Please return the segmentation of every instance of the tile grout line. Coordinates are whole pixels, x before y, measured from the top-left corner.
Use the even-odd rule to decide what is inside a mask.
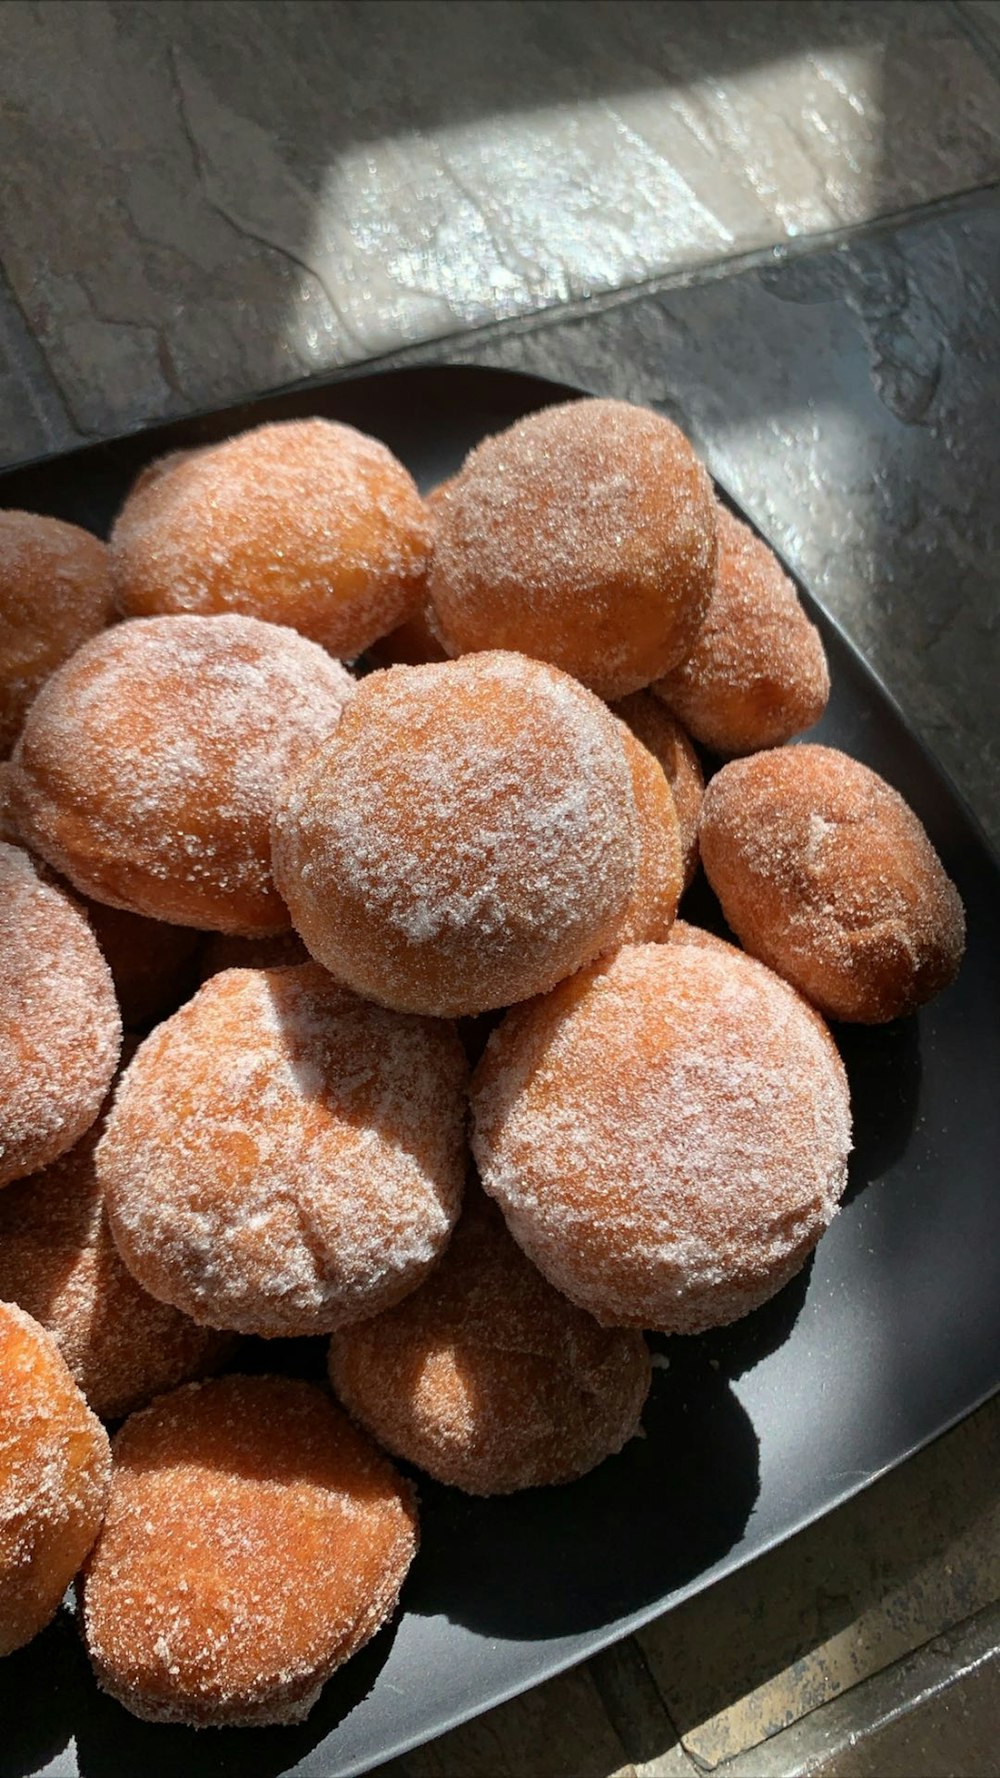
[[[478,336],[488,334],[491,339],[505,338],[577,321],[676,290],[720,282],[759,269],[785,265],[925,221],[976,209],[984,198],[1000,194],[1000,178],[942,197],[842,227],[777,242],[720,259],[683,266],[607,291],[601,291],[498,320],[489,320],[402,346],[338,368],[331,375],[283,386],[288,389],[306,387],[311,380],[347,380],[361,368],[375,370],[419,354],[438,351],[454,343],[473,344]]]

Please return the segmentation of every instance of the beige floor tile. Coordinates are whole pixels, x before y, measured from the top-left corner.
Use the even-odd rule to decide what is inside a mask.
[[[775,1734],[800,1717],[1000,1597],[1000,1502],[995,1491],[1000,1445],[1000,1402],[998,1398],[937,1444],[786,1545],[641,1633],[638,1639],[684,1745],[702,1765],[712,1767]]]

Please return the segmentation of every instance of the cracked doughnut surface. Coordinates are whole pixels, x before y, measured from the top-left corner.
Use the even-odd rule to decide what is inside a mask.
[[[393,1013],[357,998],[313,963],[270,970],[233,970],[211,977],[188,1004],[145,1039],[122,1079],[95,1159],[113,1236],[129,1270],[151,1294],[209,1326],[272,1337],[322,1333],[377,1312],[417,1287],[449,1239],[460,1208],[465,1168],[465,1055],[451,1025]]]

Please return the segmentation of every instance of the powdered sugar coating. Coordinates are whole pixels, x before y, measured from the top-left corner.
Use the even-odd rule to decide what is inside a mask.
[[[430,589],[434,627],[451,656],[479,649],[516,649],[559,666],[605,697],[620,697],[651,682],[685,656],[706,607],[715,570],[715,502],[708,476],[678,427],[654,412],[616,400],[582,400],[547,408],[486,439],[471,453],[438,510]]]
[[[83,647],[46,685],[33,706],[14,756],[10,794],[17,823],[27,842],[88,896],[144,915],[194,927],[251,933],[286,930],[289,919],[271,878],[268,823],[286,777],[332,732],[356,683],[341,665],[294,631],[244,616],[147,618],[119,625]]]
[[[412,478],[384,444],[345,425],[317,418],[266,424],[208,449],[172,456],[161,473],[140,477],[119,515],[111,538],[111,560],[118,600],[127,615],[241,613],[292,627],[338,656],[352,657],[397,624],[422,598],[432,537],[431,523]]]
[[[511,1239],[496,1208],[478,1192],[471,1193],[449,1249],[426,1283],[396,1308],[332,1337],[329,1369],[335,1389],[351,1413],[392,1453],[416,1464],[442,1482],[482,1496],[574,1480],[620,1449],[638,1428],[651,1377],[650,1356],[640,1333],[604,1329],[551,1287]]]
[[[613,704],[612,710],[632,731],[660,764],[672,792],[680,831],[680,840],[684,866],[684,888],[689,887],[697,869],[698,857],[698,822],[704,789],[704,776],[696,750],[687,734],[661,701],[647,692],[637,692]]]
[[[311,1384],[285,1377],[229,1376],[167,1395],[127,1422],[114,1441],[114,1471],[106,1524],[80,1584],[82,1628],[98,1683],[135,1715],[148,1720],[209,1726],[299,1722],[308,1715],[329,1675],[373,1636],[391,1614],[417,1546],[417,1518],[412,1489],[324,1393]]]
[[[145,1403],[155,1394],[219,1366],[235,1344],[230,1337],[202,1327],[146,1293],[126,1269],[111,1238],[94,1165],[94,1150],[103,1128],[100,1118],[70,1151],[42,1171],[0,1192],[0,1298],[17,1303],[54,1337],[74,1379],[93,1410],[104,1418],[115,1418]]]
[[[0,842],[0,1185],[37,1170],[70,1148],[96,1119],[116,1068],[121,1044],[121,1023],[110,972],[84,916],[74,900],[41,877],[27,852]]]
[[[682,863],[679,824],[670,787],[657,760],[623,722],[622,731],[631,772],[633,789],[639,821],[639,852],[636,888],[617,941],[624,944],[655,942],[666,939],[674,920],[682,888]]]
[[[798,1270],[833,1216],[846,1182],[851,1133],[847,1083],[838,1053],[819,1020],[780,979],[734,950],[672,945],[628,947],[528,1006],[512,1011],[491,1038],[473,1081],[474,1151],[486,1189],[498,1200],[514,1237],[555,1286],[608,1325],[647,1326],[670,1332],[695,1332],[734,1320],[768,1299]]]
[[[819,632],[806,616],[793,585],[766,544],[721,505],[718,509],[718,563],[710,603],[686,658],[651,688],[700,743],[721,755],[743,754],[774,746],[812,726],[824,713],[830,692],[829,670]]]
[[[703,807],[699,840],[707,874],[728,922],[746,949],[784,976],[829,1017],[865,1023],[880,1023],[910,1013],[948,985],[956,974],[964,951],[965,924],[962,903],[918,818],[896,791],[865,765],[830,747],[805,744],[765,752],[725,766],[710,782]]]
[[[271,1336],[321,1333],[379,1311],[416,1288],[447,1243],[459,1211],[465,1170],[465,1056],[452,1027],[388,1012],[354,997],[312,963],[282,970],[229,971],[211,978],[188,1004],[144,1040],[123,1078],[96,1156],[113,1236],[129,1269],[150,1293],[211,1326]]]
[[[0,1658],[29,1641],[53,1618],[67,1585],[78,1571],[99,1530],[108,1495],[111,1461],[107,1435],[78,1390],[52,1338],[18,1307],[0,1301],[0,1648]]]
[[[41,685],[85,640],[100,631],[113,617],[113,596],[107,546],[82,528],[57,519],[16,510],[0,511],[0,755],[6,754],[15,742],[27,711]]]
[[[636,882],[639,827],[619,726],[599,700],[565,674],[520,655],[488,652],[437,665],[393,668],[363,680],[336,733],[289,785],[274,826],[274,876],[310,952],[338,979],[380,1003],[441,1016],[473,1013],[508,1004],[551,986],[613,942]]]

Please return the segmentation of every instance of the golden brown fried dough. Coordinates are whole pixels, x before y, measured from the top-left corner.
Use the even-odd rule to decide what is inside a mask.
[[[514,1008],[491,1038],[473,1079],[474,1151],[485,1187],[499,1202],[513,1235],[551,1283],[605,1324],[687,1333],[731,1322],[767,1300],[798,1271],[834,1214],[845,1185],[850,1126],[847,1083],[837,1049],[813,1011],[779,978],[733,949],[670,944],[627,947],[522,1008]]]
[[[432,536],[431,522],[410,475],[383,444],[343,424],[317,419],[265,424],[209,449],[170,457],[163,474],[141,477],[119,515],[111,540],[112,568],[121,608],[130,616],[237,613],[291,627],[339,657],[353,657],[415,610],[423,595]]]
[[[480,1496],[574,1480],[620,1449],[636,1433],[651,1378],[650,1354],[641,1335],[631,1330],[606,1330],[553,1289],[530,1263],[506,1231],[499,1211],[477,1192],[471,1196],[448,1250],[423,1287],[392,1310],[333,1336],[329,1368],[335,1390],[354,1417],[390,1452],[421,1467],[438,1480]]]
[[[16,739],[29,706],[43,683],[83,642],[103,629],[112,617],[114,603],[107,546],[87,531],[54,518],[13,510],[0,511],[0,757],[9,752]]]
[[[746,949],[788,979],[829,1018],[877,1024],[912,1012],[949,984],[957,972],[965,945],[962,903],[916,815],[893,789],[867,767],[835,749],[805,743],[730,763],[709,783],[702,814],[700,843],[706,872],[728,922]]]
[[[709,478],[687,440],[673,423],[647,409],[612,400],[582,400],[547,408],[486,439],[471,453],[439,508],[430,582],[433,625],[451,656],[484,649],[519,650],[563,668],[606,698],[620,697],[659,678],[687,654],[706,609],[714,578],[716,549],[715,502]]]
[[[86,895],[145,916],[187,926],[253,934],[287,930],[288,916],[271,879],[269,821],[286,778],[334,728],[356,684],[339,663],[293,631],[243,616],[154,618],[118,625],[80,650],[45,686],[31,711],[14,756],[10,797],[23,839]]]
[[[312,964],[274,970],[225,972],[211,978],[188,1004],[146,1038],[123,1077],[96,1158],[112,1233],[129,1270],[150,1293],[209,1326],[272,1337],[320,1333],[382,1310],[418,1286],[445,1245],[459,1213],[465,1168],[465,1055],[451,1025],[392,1013],[356,997]]]
[[[313,957],[354,990],[388,1006],[440,1016],[471,1014],[511,1003],[548,987],[612,944],[637,881],[638,821],[620,727],[601,702],[565,674],[520,655],[489,652],[438,665],[392,669],[362,681],[337,732],[291,783],[276,818],[273,842],[274,878]]]
[[[114,1442],[114,1470],[106,1523],[80,1585],[82,1628],[98,1683],[132,1713],[148,1720],[206,1726],[301,1722],[332,1672],[370,1639],[392,1613],[418,1541],[413,1490],[318,1387],[286,1377],[230,1376],[168,1394],[124,1424]]]
[[[0,1185],[35,1171],[68,1150],[95,1121],[114,1074],[121,1046],[121,1023],[110,972],[79,905],[61,889],[42,878],[26,851],[0,843]]]
[[[0,1302],[0,1635],[0,1657],[29,1642],[54,1616],[66,1587],[78,1571],[100,1528],[108,1495],[111,1463],[107,1436],[75,1384],[53,1339],[17,1306]]]

